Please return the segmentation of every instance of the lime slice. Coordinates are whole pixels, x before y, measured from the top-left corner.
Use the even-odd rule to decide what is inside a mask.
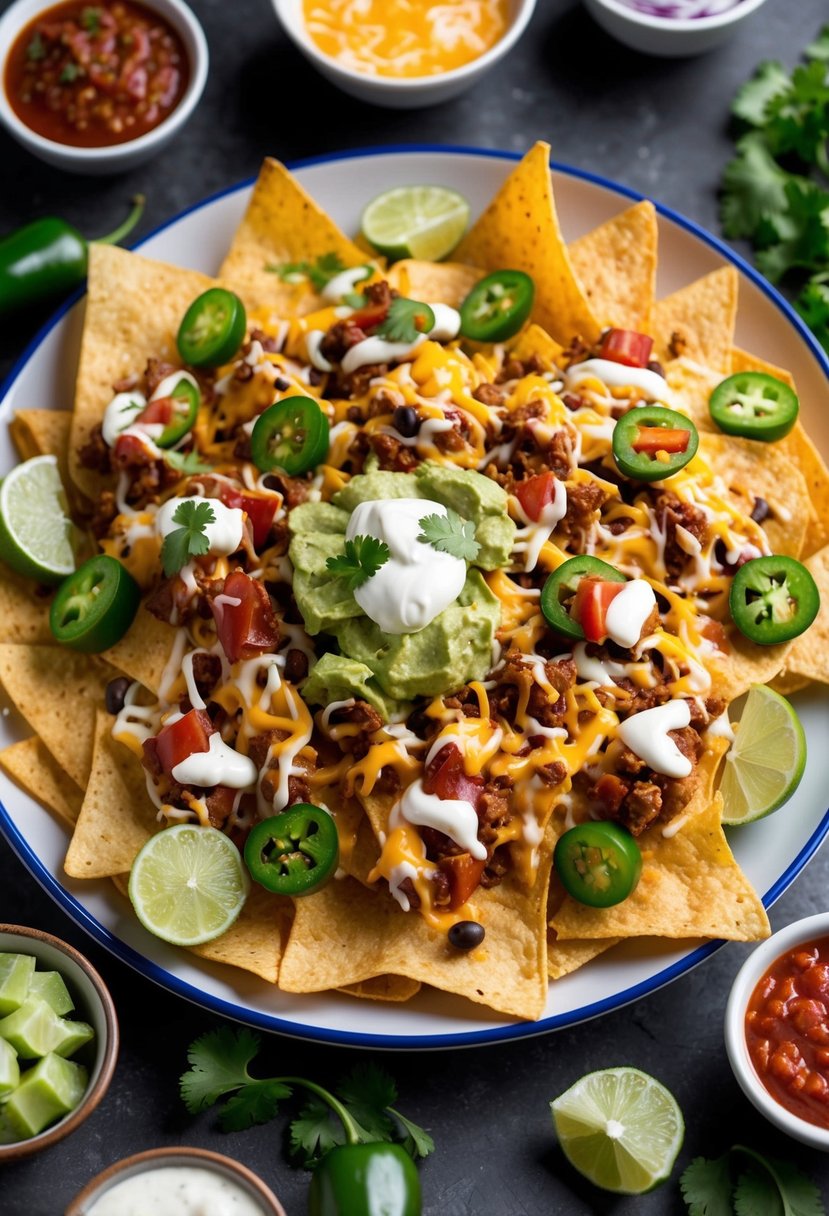
[[[392,260],[411,257],[436,262],[449,254],[463,235],[469,218],[469,205],[462,195],[443,186],[400,186],[385,192],[371,201],[363,211],[361,226],[363,236],[380,253]]]
[[[139,852],[132,866],[129,883],[129,895],[139,919],[150,932],[166,941],[183,946],[200,944],[218,937],[233,924],[243,907],[250,885],[239,851],[230,839],[217,829],[181,824],[164,830],[151,838]]]
[[[739,723],[735,741],[727,754],[720,788],[724,803],[723,823],[729,825],[745,824],[766,816],[777,809],[792,796],[801,780],[806,762],[806,743],[803,728],[794,709],[785,698],[767,686],[754,684],[750,689]]]
[[[76,564],[73,544],[76,537],[75,527],[68,515],[68,506],[54,455],[43,455],[31,459],[15,467],[0,483],[0,556],[17,572],[44,582],[57,582],[73,572]]]
[[[563,1152],[574,1167],[597,1186],[616,1193],[642,1194],[668,1178],[683,1141],[684,1123],[679,1106],[670,1092],[658,1080],[632,1067],[617,1067],[591,1073],[583,1077],[551,1104],[554,1122]]]

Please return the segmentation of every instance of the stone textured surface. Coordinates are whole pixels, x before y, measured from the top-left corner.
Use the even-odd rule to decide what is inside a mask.
[[[206,96],[182,138],[156,161],[118,179],[72,178],[40,165],[0,133],[0,233],[39,214],[60,213],[91,235],[106,231],[119,221],[130,194],[145,190],[149,200],[139,237],[197,199],[254,173],[264,153],[295,159],[353,146],[425,141],[523,149],[539,136],[551,140],[555,158],[613,178],[664,202],[717,232],[716,186],[731,147],[727,108],[735,90],[762,58],[779,57],[790,65],[826,18],[825,0],[770,0],[729,45],[695,61],[645,59],[609,41],[573,0],[542,0],[521,46],[473,92],[436,110],[405,113],[375,109],[343,97],[315,76],[281,35],[266,0],[193,0],[209,39],[214,60]],[[695,971],[643,1002],[575,1029],[503,1047],[429,1054],[389,1054],[382,1059],[399,1081],[401,1107],[433,1131],[439,1150],[423,1169],[426,1216],[585,1216],[596,1214],[664,1216],[685,1211],[676,1180],[640,1200],[599,1194],[571,1171],[554,1142],[547,1102],[585,1072],[614,1064],[633,1064],[659,1076],[678,1096],[688,1127],[680,1167],[697,1154],[717,1155],[735,1140],[788,1156],[829,1189],[827,1160],[776,1135],[743,1098],[728,1068],[720,1029],[729,985],[748,948],[729,945]],[[93,1173],[127,1153],[162,1144],[191,1143],[232,1153],[261,1173],[281,1196],[290,1216],[304,1212],[307,1178],[289,1169],[284,1154],[284,1121],[231,1138],[220,1134],[210,1114],[191,1121],[183,1112],[175,1086],[190,1039],[214,1023],[211,1017],[145,982],[91,943],[40,890],[5,844],[0,842],[0,920],[39,926],[67,939],[89,954],[110,983],[122,1015],[123,1047],[115,1082],[105,1103],[76,1135],[44,1156],[2,1169],[0,1211],[5,1216],[55,1216]],[[331,1080],[354,1063],[354,1053],[271,1039],[264,1057],[278,1071],[288,1054],[293,1072]],[[829,858],[824,854],[801,876],[772,912],[774,926],[825,908]],[[0,373],[6,372],[45,315],[5,320],[0,335]]]

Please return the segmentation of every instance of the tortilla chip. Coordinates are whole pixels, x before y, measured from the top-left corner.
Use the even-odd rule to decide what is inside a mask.
[[[734,266],[725,266],[710,273],[654,304],[651,329],[655,339],[654,357],[665,363],[680,354],[725,375],[730,374],[738,292],[738,275]]]
[[[143,770],[137,757],[128,748],[112,739],[113,717],[100,709],[96,716],[93,760],[80,813],[65,862],[65,872],[72,877],[88,879],[110,876],[128,871],[137,853],[158,827],[155,808],[147,794]]]
[[[269,158],[264,161],[244,217],[220,271],[220,276],[236,290],[250,309],[262,309],[281,317],[303,315],[318,306],[318,297],[305,282],[294,284],[284,282],[275,269],[290,263],[311,262],[326,254],[336,254],[346,267],[365,263],[366,256],[304,190],[295,177],[279,161]]]
[[[814,680],[829,685],[829,545],[805,560],[805,564],[812,574],[820,592],[821,604],[817,617],[809,629],[794,641],[786,657],[784,676],[786,680],[799,679],[806,681]]]
[[[803,675],[792,673],[785,669],[768,682],[771,688],[784,696],[788,696],[809,686],[812,682],[811,678]]]
[[[483,273],[477,268],[459,263],[438,263],[409,259],[396,263],[389,271],[386,277],[391,287],[399,291],[401,295],[427,303],[444,303],[457,309]]]
[[[35,731],[60,766],[78,786],[85,789],[92,762],[96,725],[96,710],[103,702],[106,683],[113,675],[113,669],[98,658],[55,646],[1,644],[0,649],[0,679],[10,700]]]
[[[0,643],[55,645],[55,640],[49,625],[50,594],[38,594],[33,582],[20,576],[0,561]]]
[[[655,297],[658,233],[655,207],[649,200],[642,200],[567,246],[571,261],[593,311],[600,324],[650,333],[651,315]]]
[[[283,947],[292,917],[291,901],[267,891],[254,883],[239,917],[227,931],[212,941],[190,948],[191,952],[207,960],[233,966],[250,972],[273,984],[277,983]]]
[[[216,282],[201,273],[153,261],[118,247],[94,244],[90,245],[88,291],[70,441],[69,464],[72,483],[91,500],[112,480],[79,464],[78,449],[87,442],[94,427],[102,421],[105,408],[113,396],[113,384],[127,376],[142,373],[150,356],[181,364],[174,340],[182,317],[190,302]]]
[[[665,838],[661,825],[650,829],[638,839],[643,857],[642,877],[635,891],[624,902],[607,909],[590,908],[568,897],[551,923],[560,939],[654,936],[674,938],[706,937],[751,941],[769,936],[769,924],[762,902],[733,858],[721,825],[722,797],[718,792],[705,808],[693,814],[673,837]]]
[[[549,166],[550,146],[540,140],[527,154],[506,180],[493,200],[455,251],[455,259],[490,271],[507,268],[522,270],[533,277],[536,292],[533,316],[558,341],[567,344],[577,335],[589,343],[598,339],[601,328],[574,270],[558,221]]]
[[[549,934],[548,947],[548,977],[554,980],[574,972],[618,944],[621,938],[593,939],[560,941],[552,929]]]
[[[22,461],[41,455],[50,454],[57,456],[60,475],[64,485],[68,485],[68,461],[69,439],[73,413],[67,410],[49,409],[26,409],[16,411],[9,425],[9,432]]]
[[[520,361],[534,357],[541,360],[547,371],[555,371],[557,378],[560,374],[558,360],[564,349],[539,325],[531,322],[509,345],[509,353],[511,357]]]
[[[380,975],[357,984],[339,989],[345,994],[364,999],[401,1003],[409,1000],[420,991],[421,984],[417,981],[394,975]]]
[[[36,735],[11,745],[0,751],[0,765],[19,786],[57,816],[70,830],[77,821],[83,799],[83,792],[69,777]]]
[[[163,673],[176,637],[176,631],[173,627],[141,608],[128,632],[119,642],[104,653],[103,657],[122,672],[154,693],[158,694]]]

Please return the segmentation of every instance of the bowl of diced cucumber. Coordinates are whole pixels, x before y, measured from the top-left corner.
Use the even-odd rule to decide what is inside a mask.
[[[63,941],[36,929],[0,924],[0,1162],[36,1152],[67,1136],[93,1112],[105,1094],[113,1075],[118,1051],[118,1025],[113,1001],[101,977],[85,957]]]

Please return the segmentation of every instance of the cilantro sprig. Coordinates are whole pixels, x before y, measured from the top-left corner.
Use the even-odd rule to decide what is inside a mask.
[[[736,1144],[721,1157],[715,1159],[695,1158],[681,1175],[680,1186],[689,1216],[826,1216],[819,1189],[791,1164],[774,1158],[768,1158],[755,1150]]]
[[[213,471],[213,466],[203,461],[199,453],[195,450],[184,452],[166,448],[163,453],[164,460],[170,467],[184,475],[189,475]]]
[[[805,62],[789,73],[777,60],[760,63],[753,77],[739,89],[731,108],[742,129],[734,157],[725,169],[722,185],[721,216],[724,234],[731,239],[745,238],[753,244],[759,269],[774,283],[785,283],[799,292],[794,305],[828,351],[829,340],[829,26],[804,50]]]
[[[480,546],[475,537],[475,526],[473,522],[464,519],[451,508],[447,508],[446,514],[435,513],[424,517],[420,520],[421,531],[416,539],[422,543],[431,545],[436,550],[467,561],[474,561],[480,550]]]
[[[265,268],[268,272],[277,274],[283,282],[300,282],[305,278],[317,292],[321,292],[330,280],[347,268],[335,251],[321,255],[313,263],[305,260],[280,264],[267,264]]]
[[[387,314],[376,330],[377,335],[389,341],[410,344],[414,342],[419,335],[430,332],[436,323],[434,313],[428,304],[403,297],[397,297],[391,301]]]
[[[368,535],[359,535],[345,542],[344,554],[326,559],[326,568],[332,574],[343,579],[350,591],[354,591],[370,579],[390,558],[390,550],[386,543]]]
[[[173,513],[172,520],[180,526],[165,536],[161,551],[161,559],[165,575],[169,577],[178,572],[193,557],[206,555],[209,549],[209,539],[206,532],[207,525],[216,522],[215,512],[208,502],[183,501]]]
[[[251,1075],[250,1066],[260,1049],[260,1037],[250,1030],[224,1027],[207,1033],[192,1043],[188,1051],[189,1070],[180,1077],[181,1098],[190,1114],[200,1113],[227,1097],[219,1112],[219,1124],[225,1132],[240,1131],[269,1121],[278,1115],[280,1103],[291,1097],[297,1087],[310,1094],[290,1124],[290,1151],[298,1165],[312,1169],[330,1149],[343,1144],[382,1142],[401,1144],[414,1159],[427,1156],[435,1148],[430,1134],[396,1110],[397,1092],[393,1079],[375,1064],[356,1065],[333,1092],[308,1079],[291,1076],[260,1078]]]

